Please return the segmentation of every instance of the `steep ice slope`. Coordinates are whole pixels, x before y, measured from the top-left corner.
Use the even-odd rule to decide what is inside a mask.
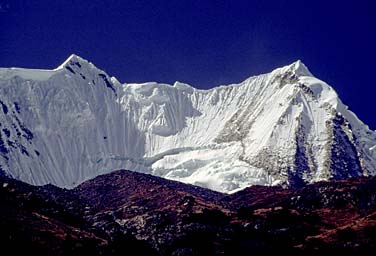
[[[249,78],[242,83],[219,87],[208,90],[198,90],[186,84],[177,82],[173,85],[155,83],[133,84],[122,84],[80,57],[73,55],[55,70],[0,69],[0,137],[0,165],[5,172],[18,179],[34,184],[52,183],[62,187],[73,187],[92,177],[121,168],[144,172],[176,180],[199,185],[223,192],[233,192],[253,184],[275,185],[279,183],[295,186],[324,179],[376,174],[376,135],[343,105],[332,88],[312,75],[300,61],[266,74]]]

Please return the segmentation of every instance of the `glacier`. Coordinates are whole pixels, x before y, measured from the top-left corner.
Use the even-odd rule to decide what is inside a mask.
[[[11,177],[36,185],[53,184],[61,187],[72,188],[89,179],[119,169],[127,169],[192,184],[227,193],[232,193],[251,185],[279,185],[296,187],[322,180],[337,179],[376,174],[376,132],[371,130],[356,117],[341,101],[333,88],[324,82],[314,77],[302,62],[298,61],[269,73],[251,77],[240,83],[201,90],[184,83],[177,82],[172,85],[153,82],[139,84],[131,83],[121,83],[85,59],[73,54],[64,63],[54,70],[41,70],[17,68],[0,68],[0,170]]]

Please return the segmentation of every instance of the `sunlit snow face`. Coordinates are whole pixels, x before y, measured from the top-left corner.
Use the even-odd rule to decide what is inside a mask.
[[[2,169],[18,179],[34,184],[52,183],[64,187],[73,187],[90,178],[119,169],[129,169],[197,185],[223,192],[231,193],[253,184],[270,185],[282,184],[289,185],[315,181],[337,176],[356,175],[360,172],[369,173],[376,169],[375,135],[342,104],[337,95],[327,84],[313,77],[300,61],[263,75],[252,77],[239,84],[218,87],[208,90],[200,90],[178,82],[173,85],[155,83],[133,84],[123,84],[76,55],[72,55],[64,64],[54,70],[0,69],[1,112],[1,151],[0,164]],[[348,157],[335,158],[347,152]]]

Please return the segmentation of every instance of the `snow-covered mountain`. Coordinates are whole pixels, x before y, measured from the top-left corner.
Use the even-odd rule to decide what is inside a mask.
[[[342,103],[333,89],[324,82],[314,77],[300,61],[265,74],[249,78],[242,83],[218,87],[208,90],[199,90],[177,81],[174,85],[157,83],[123,84],[85,60],[72,54],[62,65],[53,70],[38,70],[15,68],[0,68],[0,166],[4,172],[17,179],[36,185],[51,183],[61,187],[71,188],[93,177],[119,169],[134,170],[230,193],[254,184],[270,185],[281,184],[297,186],[321,180],[376,174],[376,132],[371,130],[364,124]]]

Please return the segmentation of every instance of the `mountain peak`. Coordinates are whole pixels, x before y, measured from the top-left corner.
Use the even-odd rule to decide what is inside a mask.
[[[68,66],[73,64],[74,65],[81,66],[83,64],[89,64],[94,65],[85,59],[73,53],[73,54],[70,55],[60,66],[55,69],[56,70],[62,69]]]
[[[82,77],[80,78],[86,79],[86,76],[98,76],[105,80],[106,86],[111,88],[114,90],[113,86],[110,82],[110,80],[113,80],[115,84],[116,83],[120,84],[120,82],[115,78],[110,78],[106,73],[106,72],[98,68],[91,62],[75,54],[71,54],[60,66],[53,70],[54,71],[60,71],[65,70],[69,73],[74,75],[78,74]]]
[[[286,71],[291,71],[297,75],[298,76],[313,76],[311,72],[310,72],[305,64],[299,59],[300,60],[298,60],[287,66],[285,67],[287,67]]]
[[[73,53],[67,58],[67,61],[71,60],[74,61],[88,61],[83,58]]]

